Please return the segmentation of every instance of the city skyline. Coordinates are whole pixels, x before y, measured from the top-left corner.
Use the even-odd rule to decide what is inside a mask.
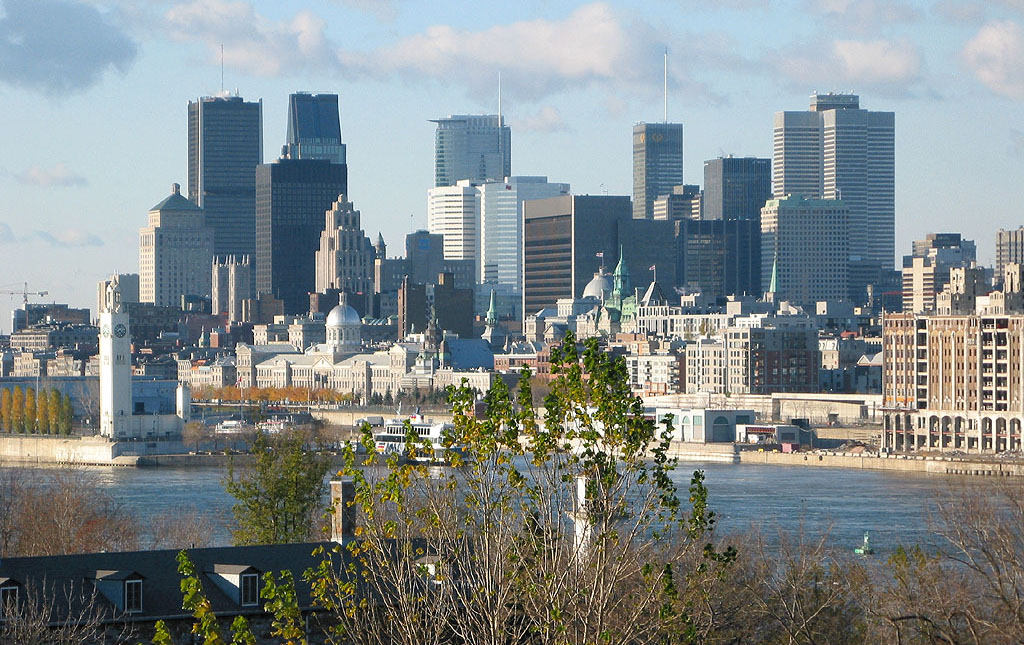
[[[225,85],[249,101],[264,100],[264,161],[272,161],[285,140],[287,96],[301,90],[338,93],[351,171],[351,200],[359,204],[368,237],[380,231],[395,249],[407,232],[427,226],[423,192],[433,184],[433,120],[449,114],[492,114],[498,110],[497,77],[502,72],[502,111],[514,134],[515,173],[570,183],[577,194],[631,195],[630,129],[636,121],[654,122],[662,116],[662,54],[669,47],[669,120],[685,124],[684,181],[699,184],[703,161],[723,155],[770,157],[772,113],[800,108],[814,90],[854,90],[871,110],[896,111],[896,256],[926,232],[952,230],[978,242],[980,262],[993,263],[996,230],[1021,224],[1012,191],[1024,159],[1024,136],[1019,129],[1024,53],[1024,14],[1004,4],[940,3],[781,3],[769,13],[745,1],[699,11],[695,5],[573,3],[516,5],[512,21],[498,22],[499,11],[470,16],[452,2],[425,11],[397,3],[328,3],[307,9],[285,4],[154,2],[141,9],[122,2],[7,1],[0,15],[9,71],[0,75],[0,115],[8,154],[0,166],[0,273],[3,284],[28,282],[31,291],[49,291],[48,300],[90,307],[94,283],[115,271],[136,272],[138,222],[172,182],[187,183],[187,102],[220,91],[220,43],[224,44]],[[13,297],[0,300],[0,330],[8,330],[9,311],[21,303]],[[536,42],[562,32],[589,36],[560,38],[556,46],[539,51]],[[72,26],[84,33],[79,41],[66,38]]]

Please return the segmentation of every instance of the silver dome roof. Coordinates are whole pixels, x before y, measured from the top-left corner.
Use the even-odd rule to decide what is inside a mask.
[[[329,313],[326,319],[326,327],[338,327],[346,325],[361,324],[361,319],[357,311],[349,305],[345,304],[340,304],[332,309]]]

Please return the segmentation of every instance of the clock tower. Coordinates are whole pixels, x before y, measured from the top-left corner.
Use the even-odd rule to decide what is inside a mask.
[[[100,434],[111,439],[126,439],[131,431],[132,400],[131,341],[128,313],[124,311],[117,276],[113,277],[107,288],[106,308],[99,316],[100,327],[99,348],[100,370]]]

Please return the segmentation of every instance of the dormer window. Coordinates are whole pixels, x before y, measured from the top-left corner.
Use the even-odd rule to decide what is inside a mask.
[[[258,605],[259,601],[259,576],[255,573],[245,573],[240,576],[240,605],[245,606],[251,606]]]
[[[124,611],[127,613],[140,613],[142,610],[142,580],[138,579],[124,581]]]

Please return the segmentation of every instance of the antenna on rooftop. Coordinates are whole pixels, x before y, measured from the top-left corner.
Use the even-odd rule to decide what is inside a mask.
[[[663,91],[664,95],[664,122],[668,124],[667,110],[668,112],[668,51],[666,46],[664,53],[664,87]]]
[[[498,104],[498,122],[499,128],[502,124],[501,117],[502,113],[501,100],[501,73],[499,69],[498,74],[498,92],[497,96],[498,100],[497,104]]]
[[[223,42],[220,46],[221,60],[221,85],[220,89],[222,94],[224,91],[224,47]]]

